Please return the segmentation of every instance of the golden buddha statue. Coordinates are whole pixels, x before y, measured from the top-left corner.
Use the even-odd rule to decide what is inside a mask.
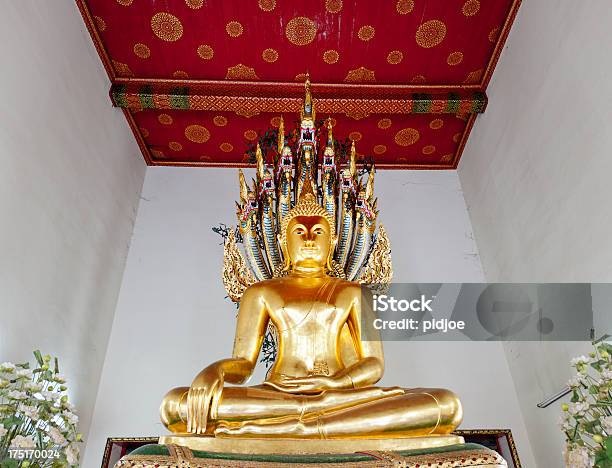
[[[273,178],[263,163],[262,151],[257,148],[258,182],[254,190],[249,190],[240,172],[241,200],[238,211],[239,225],[250,269],[237,249],[233,232],[226,243],[224,278],[229,296],[240,301],[232,357],[213,363],[200,372],[189,387],[174,388],[165,396],[160,410],[163,424],[174,433],[212,438],[319,439],[382,439],[449,435],[462,421],[462,407],[456,395],[445,389],[375,387],[384,370],[383,350],[379,337],[364,329],[363,323],[372,323],[371,302],[363,301],[361,282],[377,282],[384,276],[390,280],[390,249],[383,228],[374,239],[376,212],[373,191],[374,171],[370,173],[367,185],[357,181],[354,144],[349,168],[341,172],[340,185],[334,159],[332,131],[328,124],[328,141],[322,168],[320,197],[316,192],[316,146],[311,135],[300,139],[297,150],[300,159],[293,186],[301,188],[291,197],[291,177],[282,171],[293,171],[292,155],[279,136],[278,161],[275,173],[279,185],[275,193],[268,182]],[[276,358],[263,384],[255,386],[229,386],[244,383],[253,373],[268,327],[273,327],[277,337]],[[307,81],[307,92],[302,116],[302,130],[313,135],[314,109]],[[243,278],[228,286],[232,275]],[[278,206],[284,199],[289,206]]]

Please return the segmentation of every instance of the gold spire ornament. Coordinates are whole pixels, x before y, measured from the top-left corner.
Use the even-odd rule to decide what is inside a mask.
[[[175,434],[160,438],[160,443],[188,446],[192,449],[241,453],[343,453],[367,450],[410,450],[462,443],[462,439],[452,434],[463,418],[460,400],[449,390],[434,388],[375,387],[384,372],[384,356],[379,334],[371,325],[374,319],[371,301],[359,283],[388,283],[392,276],[389,238],[381,225],[376,235],[377,208],[374,193],[374,168],[363,181],[357,175],[354,141],[348,168],[337,169],[331,128],[328,124],[328,140],[320,162],[314,119],[315,107],[307,78],[295,164],[291,148],[279,134],[278,161],[274,176],[266,165],[261,148],[257,148],[257,178],[251,189],[239,170],[240,200],[237,213],[244,255],[240,251],[232,230],[224,245],[223,281],[229,298],[240,303],[232,356],[212,363],[198,373],[189,387],[176,387],[166,394],[160,409],[162,423]],[[269,326],[276,332],[278,353],[261,386],[242,386],[252,375]]]

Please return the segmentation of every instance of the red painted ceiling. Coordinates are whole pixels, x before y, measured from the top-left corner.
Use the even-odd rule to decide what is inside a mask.
[[[366,100],[362,111],[326,113],[317,116],[335,118],[335,136],[355,138],[359,154],[372,155],[379,166],[413,168],[455,168],[476,115],[463,112],[411,112],[384,105],[392,94],[485,92],[520,0],[408,0],[373,2],[354,0],[315,0],[308,2],[276,0],[76,0],[114,87],[132,84],[151,87],[153,104],[147,108],[128,100],[122,107],[149,164],[204,165],[244,165],[244,152],[248,143],[273,125],[280,112],[271,112],[256,99],[264,95],[260,85],[275,83],[264,92],[270,99],[277,90],[279,99],[295,96],[295,81],[303,81],[306,70],[310,73],[316,105],[318,87],[328,98],[334,95]],[[220,103],[202,108],[192,104],[183,109],[164,107],[156,97],[158,86],[190,87],[210,84],[216,97],[231,96],[254,108],[248,113]],[[286,126],[296,120],[296,112],[284,112]],[[367,105],[372,98],[385,102],[377,107]],[[414,129],[413,137],[406,139],[407,129]],[[196,124],[200,133],[192,134]]]

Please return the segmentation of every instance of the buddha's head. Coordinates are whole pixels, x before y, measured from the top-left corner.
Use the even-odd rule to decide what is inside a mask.
[[[298,269],[317,269],[324,268],[331,269],[331,264],[336,241],[334,220],[324,208],[316,202],[314,196],[310,193],[300,199],[299,203],[284,217],[281,227],[281,236],[280,240],[285,260],[284,270]]]

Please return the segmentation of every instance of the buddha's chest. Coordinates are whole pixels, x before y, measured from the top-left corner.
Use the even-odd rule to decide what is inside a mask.
[[[338,328],[340,328],[346,317],[343,309],[333,302],[324,301],[310,300],[286,301],[281,304],[271,313],[272,319],[280,331],[289,333],[294,330],[297,334],[303,334],[307,335],[316,332],[326,332],[331,333]]]

